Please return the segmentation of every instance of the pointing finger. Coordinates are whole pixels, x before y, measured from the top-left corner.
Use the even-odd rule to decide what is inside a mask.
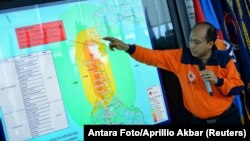
[[[114,51],[114,46],[111,42],[109,45],[110,50]]]
[[[105,37],[102,39],[112,42],[118,41],[118,39],[111,37]]]

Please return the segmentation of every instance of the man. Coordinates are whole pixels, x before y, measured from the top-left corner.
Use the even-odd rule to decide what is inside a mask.
[[[149,65],[158,67],[175,73],[179,80],[182,88],[183,98],[185,108],[192,114],[190,124],[241,124],[241,122],[238,109],[233,104],[234,95],[242,93],[243,87],[243,83],[240,78],[232,58],[228,54],[227,52],[217,50],[215,43],[217,36],[216,30],[214,26],[207,22],[203,22],[194,26],[192,29],[189,40],[189,49],[182,48],[171,50],[153,50],[142,47],[138,45],[128,45],[118,39],[111,37],[105,37],[104,40],[110,41],[109,45],[111,50],[115,48],[119,50],[123,50],[130,54],[135,59],[138,61]],[[211,92],[209,94],[209,87],[211,88]]]

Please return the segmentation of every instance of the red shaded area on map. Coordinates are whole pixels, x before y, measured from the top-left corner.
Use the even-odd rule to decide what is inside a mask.
[[[66,38],[64,27],[62,21],[53,21],[55,22],[51,22],[40,24],[16,28],[16,33],[19,46],[19,48],[27,48],[39,45],[41,45],[56,42],[65,40]]]

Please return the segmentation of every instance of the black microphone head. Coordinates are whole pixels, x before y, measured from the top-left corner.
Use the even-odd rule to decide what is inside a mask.
[[[199,63],[198,66],[200,71],[205,70],[205,65],[203,63]]]

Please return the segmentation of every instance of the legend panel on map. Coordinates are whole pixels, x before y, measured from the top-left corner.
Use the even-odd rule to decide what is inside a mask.
[[[162,94],[160,86],[154,86],[147,89],[147,90],[150,103],[151,106],[153,119],[155,123],[158,123],[162,121],[168,120],[168,114],[167,116],[166,106],[164,100],[164,98]]]

